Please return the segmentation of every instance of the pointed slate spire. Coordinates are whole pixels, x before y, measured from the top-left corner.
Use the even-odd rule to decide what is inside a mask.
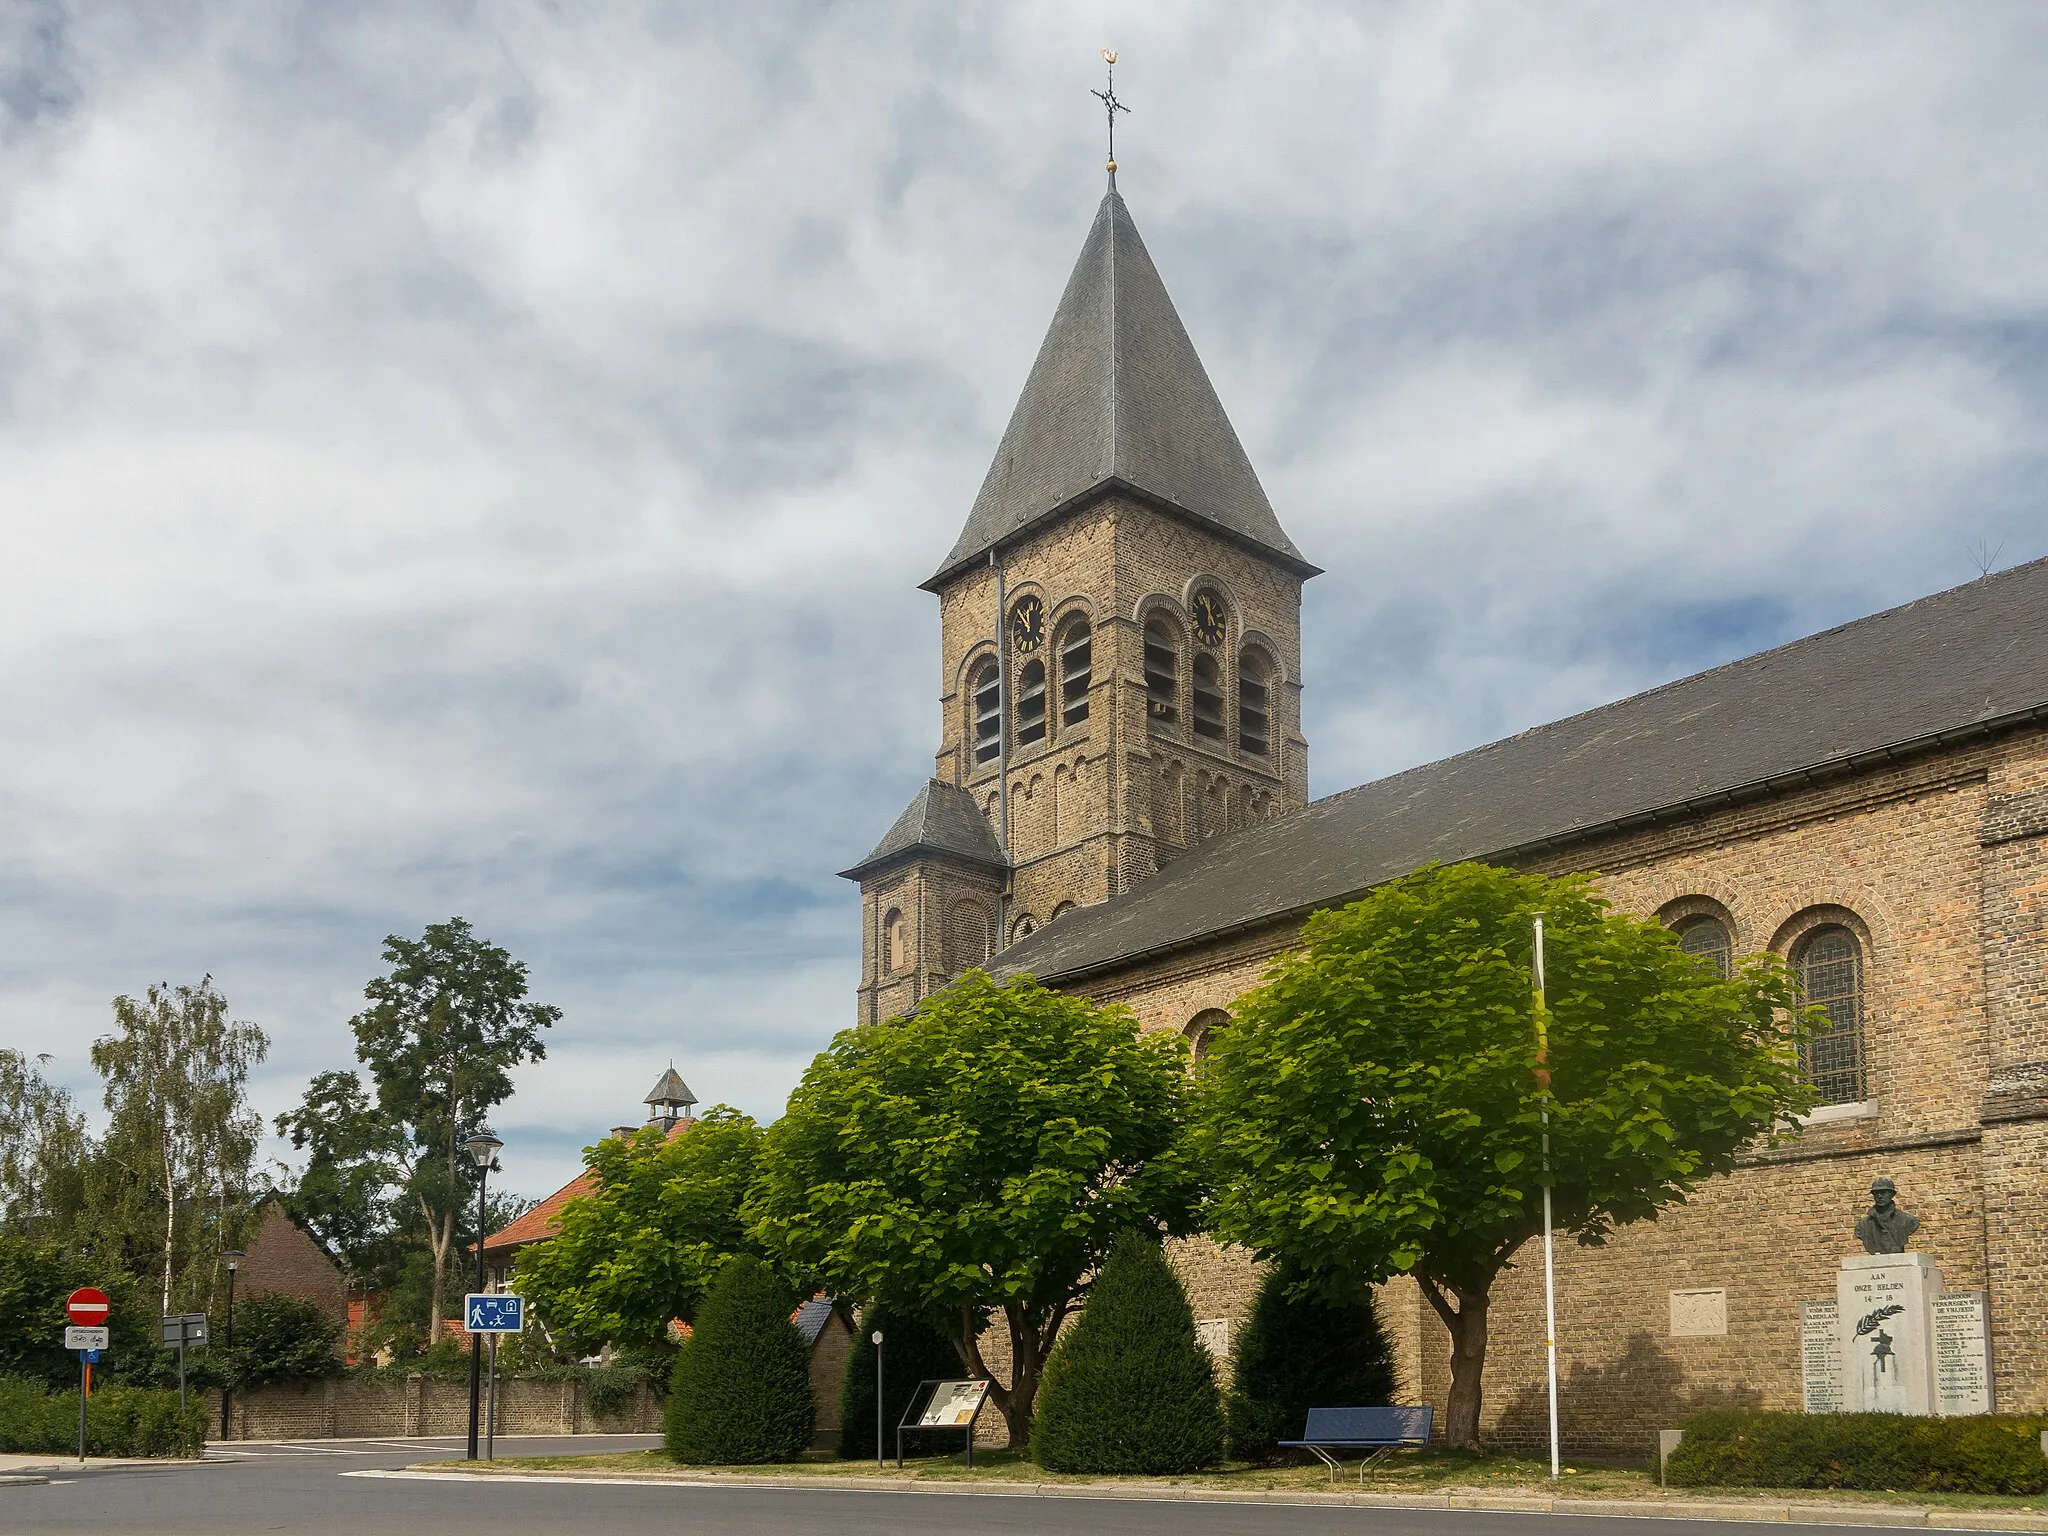
[[[1270,553],[1301,575],[1315,575],[1281,527],[1116,188],[1115,172],[992,464],[956,545],[925,588],[930,589],[1026,528],[1083,502],[1104,489],[1126,488]]]

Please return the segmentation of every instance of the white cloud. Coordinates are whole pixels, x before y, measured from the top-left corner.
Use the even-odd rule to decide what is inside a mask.
[[[346,1023],[384,937],[460,911],[523,957],[568,1018],[504,1115],[516,1185],[543,1193],[673,1056],[699,1093],[767,1115],[852,1005],[854,893],[831,876],[882,832],[931,761],[938,658],[927,576],[963,517],[1100,192],[1094,47],[1121,45],[1123,190],[1294,538],[1328,573],[1310,586],[1307,713],[1318,790],[1329,791],[1967,577],[1969,540],[2040,556],[2048,248],[2040,92],[2048,26],[2029,6],[1619,8],[1601,5],[811,7],[74,5],[32,0],[0,14],[0,488],[0,1042],[54,1049],[74,1085],[112,993],[207,971],[277,1040],[263,1105],[281,1109],[310,1071],[350,1059]]]

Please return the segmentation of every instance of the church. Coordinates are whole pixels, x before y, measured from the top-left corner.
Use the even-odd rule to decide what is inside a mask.
[[[1890,1177],[1952,1290],[1985,1293],[1998,1411],[2048,1411],[2048,560],[2034,562],[1498,742],[1311,802],[1300,716],[1302,583],[1319,573],[1283,530],[1117,190],[1110,184],[960,537],[925,584],[941,614],[941,721],[934,773],[870,854],[844,874],[862,890],[861,1023],[893,1017],[977,965],[1131,1007],[1146,1028],[1184,1032],[1197,1054],[1308,916],[1431,861],[1487,860],[1545,874],[1592,871],[1615,907],[1665,922],[1685,948],[1723,964],[1765,949],[1785,956],[1830,1023],[1806,1062],[1823,1101],[1788,1144],[1758,1150],[1686,1205],[1594,1249],[1559,1246],[1560,1411],[1568,1450],[1639,1454],[1685,1414],[1710,1407],[1802,1407],[1801,1303],[1828,1298],[1875,1179]],[[1546,1437],[1541,1270],[1528,1251],[1495,1288],[1483,1431],[1494,1444],[1536,1446]],[[1446,1402],[1449,1336],[1409,1281],[1395,1279],[1380,1297],[1411,1401]],[[1176,1256],[1207,1339],[1224,1351],[1255,1279],[1247,1256],[1198,1241]]]

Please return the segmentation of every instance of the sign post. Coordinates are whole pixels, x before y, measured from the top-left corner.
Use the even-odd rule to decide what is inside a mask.
[[[66,1302],[67,1315],[73,1325],[65,1330],[65,1348],[78,1351],[80,1359],[80,1399],[78,1437],[78,1452],[81,1465],[86,1459],[86,1402],[90,1386],[90,1366],[98,1357],[98,1351],[108,1348],[109,1332],[106,1326],[110,1311],[109,1299],[103,1291],[93,1287],[81,1287],[71,1293]]]
[[[498,1335],[523,1332],[524,1298],[514,1293],[468,1293],[464,1299],[464,1328],[471,1336],[472,1366],[476,1365],[484,1334],[490,1338],[490,1385],[491,1399],[489,1411],[488,1459],[494,1459],[496,1356]],[[472,1461],[476,1423],[473,1368],[472,1417]]]
[[[167,1314],[160,1319],[160,1345],[165,1348],[176,1348],[178,1352],[180,1405],[181,1417],[186,1407],[186,1347],[204,1345],[207,1341],[206,1314]]]

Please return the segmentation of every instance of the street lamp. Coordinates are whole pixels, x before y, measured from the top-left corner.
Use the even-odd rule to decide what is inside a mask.
[[[227,1310],[224,1343],[224,1349],[231,1350],[232,1344],[234,1292],[236,1275],[240,1262],[245,1255],[242,1250],[229,1249],[222,1254],[227,1264],[228,1276]],[[222,1382],[222,1422],[221,1439],[230,1439],[230,1415],[231,1383],[224,1374]]]
[[[871,1340],[875,1348],[876,1370],[876,1456],[878,1473],[883,1469],[884,1445],[884,1402],[883,1353],[884,1333],[878,1329],[871,1333]]]
[[[485,1189],[490,1164],[504,1143],[486,1127],[480,1126],[467,1137],[463,1144],[478,1169],[478,1214],[475,1281],[475,1289],[480,1293],[484,1287]],[[481,1354],[476,1336],[471,1334],[471,1349],[467,1459],[473,1462],[478,1459],[481,1373]]]

